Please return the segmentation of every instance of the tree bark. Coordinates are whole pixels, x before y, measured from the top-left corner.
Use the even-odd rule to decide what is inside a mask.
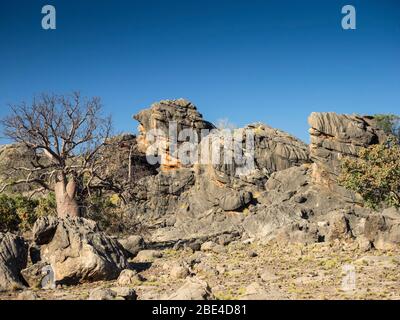
[[[73,178],[67,182],[66,177],[62,177],[55,185],[55,192],[57,207],[57,213],[59,217],[79,217],[79,208],[78,204],[76,200],[76,183]]]

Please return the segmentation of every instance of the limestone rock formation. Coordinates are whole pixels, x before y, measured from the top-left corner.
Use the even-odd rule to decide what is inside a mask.
[[[358,236],[361,232],[361,222],[370,212],[363,208],[349,204],[341,195],[333,193],[313,183],[310,165],[306,164],[302,166],[279,171],[271,175],[266,184],[266,191],[257,198],[260,203],[246,218],[243,223],[243,228],[249,237],[267,240],[274,239],[281,241],[309,243],[329,240],[335,238],[346,238],[350,235]]]
[[[311,127],[309,131],[311,136],[310,153],[311,160],[314,162],[313,176],[315,182],[328,186],[335,184],[337,176],[340,172],[340,159],[344,156],[356,156],[361,147],[366,147],[370,145],[384,142],[386,137],[383,131],[377,128],[376,124],[373,117],[350,115],[341,115],[331,112],[325,112],[321,113],[313,112],[308,119],[308,121]]]
[[[153,225],[156,218],[159,227],[152,233],[152,241],[168,241],[187,240],[197,238],[209,239],[223,234],[240,232],[242,222],[245,217],[243,212],[258,204],[253,196],[265,192],[265,182],[273,172],[304,164],[309,162],[308,145],[284,132],[259,123],[250,125],[232,132],[235,138],[232,144],[225,145],[226,130],[216,130],[212,124],[204,120],[194,105],[184,99],[163,101],[154,104],[148,109],[142,111],[134,117],[140,122],[138,143],[144,153],[151,143],[146,138],[148,133],[152,130],[158,129],[164,136],[164,148],[158,149],[169,162],[162,163],[159,174],[139,180],[134,189],[135,199],[131,212],[142,224],[151,219]],[[172,120],[176,122],[178,134],[185,128],[195,130],[200,138],[202,129],[214,129],[204,136],[195,149],[198,157],[192,164],[183,164],[173,160],[168,148],[170,143],[168,133],[168,126]],[[231,156],[231,162],[225,162],[225,155]],[[213,158],[213,151],[217,151],[218,161]],[[234,157],[236,150],[240,151],[239,159]],[[250,134],[252,139],[250,145],[247,142]]]
[[[266,169],[268,173],[271,173],[282,170],[309,162],[309,152],[307,144],[285,132],[271,127],[261,123],[247,125],[244,129],[254,130],[255,146],[255,160],[257,169],[261,170]]]
[[[205,121],[192,103],[184,99],[179,99],[175,100],[164,100],[154,104],[148,109],[143,110],[133,117],[140,123],[139,128],[138,144],[141,151],[145,154],[151,143],[148,139],[147,134],[153,131],[154,135],[154,139],[166,144],[160,147],[162,154],[154,153],[162,157],[162,169],[172,168],[181,166],[180,162],[170,149],[172,143],[170,133],[170,126],[176,125],[175,139],[178,139],[180,133],[185,129],[191,129],[195,130],[198,139],[200,140],[202,136],[202,130],[211,130],[215,128],[211,123]]]
[[[23,238],[14,235],[10,233],[0,233],[0,291],[4,291],[20,289],[24,288],[24,284],[20,273],[22,269],[26,268],[27,263],[28,251],[28,247],[26,243]]]

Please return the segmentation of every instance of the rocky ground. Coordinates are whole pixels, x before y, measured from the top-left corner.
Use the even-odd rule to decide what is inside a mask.
[[[202,245],[201,250],[195,252],[189,248],[177,250],[169,249],[158,251],[144,250],[131,261],[132,267],[139,272],[128,280],[119,278],[115,281],[89,283],[75,286],[60,286],[53,290],[32,289],[27,291],[17,291],[0,294],[0,299],[83,299],[117,299],[122,297],[117,295],[107,296],[108,289],[126,292],[128,287],[135,290],[138,299],[168,299],[184,291],[189,279],[194,279],[200,283],[207,282],[209,289],[206,298],[222,300],[253,299],[400,299],[400,250],[381,251],[375,250],[365,251],[358,248],[358,243],[351,241],[347,242],[317,243],[308,245],[300,244],[280,245],[276,243],[263,244],[259,242],[247,243],[236,241],[225,246],[209,242]],[[355,290],[347,290],[341,286],[346,273],[342,267],[350,264],[355,270]]]

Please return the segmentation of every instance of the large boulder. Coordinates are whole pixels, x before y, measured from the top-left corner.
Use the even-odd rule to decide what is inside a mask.
[[[43,262],[38,262],[21,271],[22,276],[30,288],[54,288],[54,279],[51,279],[52,273],[49,278],[49,273],[45,271],[51,270],[51,267],[47,263],[42,261]]]
[[[20,289],[24,287],[23,281],[20,273],[22,269],[26,268],[28,256],[28,246],[22,237],[17,236],[10,233],[0,233],[0,291],[4,291]]]
[[[367,240],[372,243],[375,248],[385,250],[395,248],[400,245],[400,212],[393,208],[384,210],[381,214],[372,214],[367,217],[365,221],[364,228],[364,235]]]
[[[99,231],[96,222],[82,218],[68,218],[64,219],[59,219],[53,236],[49,242],[41,247],[41,259],[51,265],[56,283],[65,284],[73,284],[92,281],[116,279],[122,270],[128,268],[128,264],[123,247],[114,239]],[[44,221],[40,219],[36,223],[41,225]]]

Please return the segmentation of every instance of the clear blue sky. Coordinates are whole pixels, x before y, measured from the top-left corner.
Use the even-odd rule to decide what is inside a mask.
[[[6,103],[29,100],[36,94],[43,92],[64,93],[79,89],[86,96],[100,96],[108,112],[112,112],[118,131],[135,132],[137,124],[130,116],[160,99],[185,97],[196,104],[207,120],[214,122],[222,117],[240,126],[257,120],[289,132],[308,142],[307,116],[313,111],[334,111],[342,113],[400,113],[400,0],[351,0],[341,1],[331,0],[305,1],[231,0],[162,0],[131,1],[113,0],[45,0],[2,0],[0,4],[0,117],[7,113]],[[46,4],[53,4],[57,10],[57,31],[45,31],[41,29],[41,7]],[[357,30],[344,31],[341,27],[341,7],[346,4],[353,4],[357,11]]]

